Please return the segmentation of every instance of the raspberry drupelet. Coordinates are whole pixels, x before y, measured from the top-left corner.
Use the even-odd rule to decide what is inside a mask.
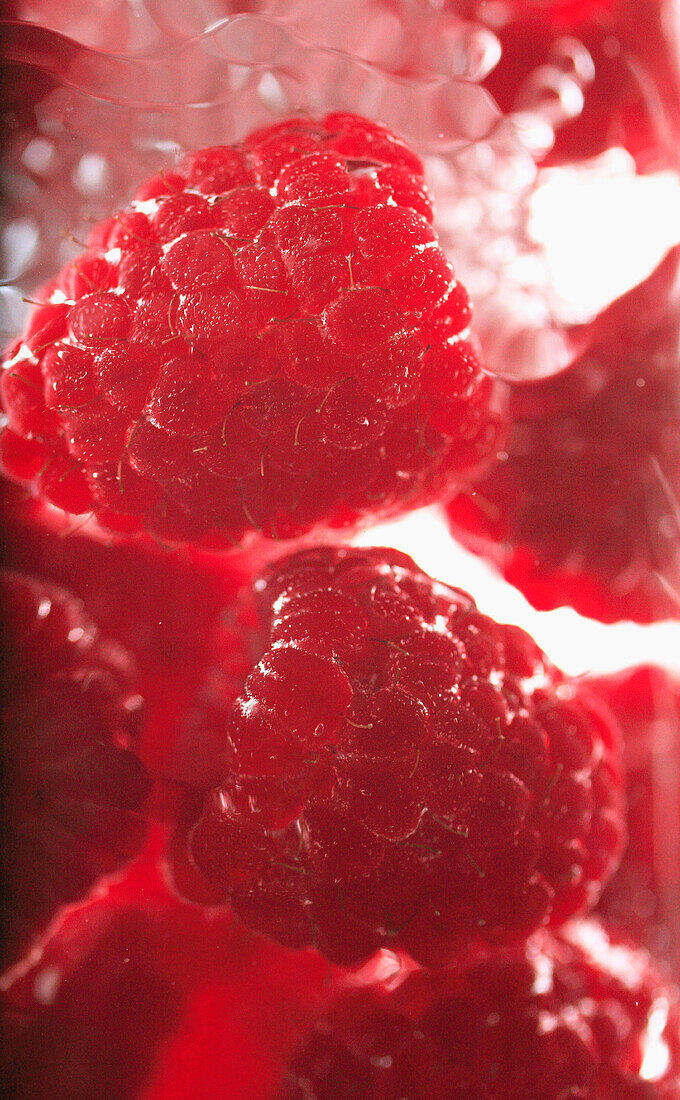
[[[403,947],[420,961],[445,957],[478,941],[501,942],[520,938],[543,923],[558,924],[593,903],[618,862],[623,829],[616,725],[606,711],[554,669],[528,635],[480,614],[470,596],[430,579],[405,555],[394,550],[321,547],[280,560],[254,584],[265,635],[263,653],[235,703],[225,735],[225,775],[179,846],[220,898],[228,898],[245,923],[290,946],[314,945],[335,962],[354,963],[381,946]]]
[[[449,504],[448,515],[454,535],[470,548],[488,558],[537,608],[546,609],[568,604],[583,614],[606,622],[627,619],[643,622],[680,617],[680,356],[678,352],[680,331],[680,248],[675,248],[647,280],[612,304],[596,322],[591,346],[568,371],[545,381],[516,386],[510,401],[516,413],[501,461]]]
[[[297,1053],[278,1100],[351,1100],[356,1097],[378,1097],[389,1100],[577,1100],[674,1100],[680,1088],[680,1019],[677,990],[654,967],[647,952],[620,942],[595,921],[572,922],[562,934],[538,933],[526,943],[464,967],[433,973],[415,971],[398,985],[377,981],[348,988],[331,1012],[318,1021],[314,1033]]]
[[[492,387],[468,338],[470,302],[437,241],[421,162],[405,143],[377,124],[346,114],[330,114],[320,121],[299,117],[251,134],[239,145],[204,149],[189,155],[172,171],[145,182],[128,208],[91,232],[87,250],[46,286],[25,330],[6,358],[1,385],[7,424],[0,440],[3,469],[41,497],[70,513],[94,513],[102,527],[124,534],[145,530],[164,540],[221,548],[240,543],[256,530],[274,538],[294,537],[320,526],[351,525],[404,510],[433,499],[497,451],[502,420],[492,408]]]
[[[146,833],[145,809],[150,787],[149,779],[135,752],[138,739],[141,700],[135,689],[130,656],[118,646],[102,639],[77,600],[64,590],[5,570],[0,574],[3,700],[2,707],[3,837],[2,852],[4,959],[11,961],[62,905],[79,899],[101,874],[116,870],[140,849]]]

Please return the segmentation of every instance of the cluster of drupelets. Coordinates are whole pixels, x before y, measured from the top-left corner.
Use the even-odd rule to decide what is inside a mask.
[[[673,1100],[680,1095],[680,1009],[675,985],[616,926],[639,932],[626,879],[654,861],[651,727],[661,700],[668,737],[680,735],[679,685],[659,669],[574,681],[555,668],[527,634],[483,615],[468,594],[434,580],[397,549],[361,549],[328,540],[331,533],[445,501],[453,528],[543,607],[567,602],[606,621],[626,615],[645,622],[678,613],[677,457],[678,329],[677,254],[598,319],[576,364],[561,377],[502,393],[480,366],[467,295],[438,242],[421,162],[399,137],[363,117],[336,113],[319,120],[301,117],[247,135],[239,145],[200,150],[140,187],[129,207],[93,230],[85,251],[44,288],[23,333],[7,353],[0,385],[5,421],[0,441],[3,483],[3,671],[5,994],[11,1086],[18,1097],[169,1100],[173,1097],[426,1100]],[[625,784],[633,794],[631,850],[618,874],[626,833]],[[86,517],[86,528],[62,539],[66,513]],[[265,539],[301,539],[287,554]]]

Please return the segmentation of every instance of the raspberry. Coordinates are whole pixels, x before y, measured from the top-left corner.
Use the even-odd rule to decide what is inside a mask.
[[[623,733],[624,759],[627,795],[628,844],[621,865],[601,900],[601,910],[617,925],[639,938],[643,936],[657,954],[668,954],[677,959],[680,948],[680,927],[677,900],[680,895],[680,853],[676,842],[680,823],[680,677],[658,667],[643,665],[606,676],[588,678],[588,688],[601,696],[618,719]]]
[[[680,249],[675,248],[650,278],[613,304],[596,323],[592,346],[569,371],[552,379],[515,388],[516,418],[500,464],[451,502],[448,512],[454,534],[471,548],[489,558],[539,609],[553,608],[567,603],[583,614],[608,622],[623,618],[644,622],[680,616],[680,562],[678,557],[680,474],[680,361],[678,357],[680,310],[673,286],[680,259]]]
[[[135,753],[141,698],[134,692],[129,654],[102,639],[78,602],[66,591],[4,570],[0,574],[3,651],[2,759],[4,784],[2,870],[6,932],[5,949],[10,959],[63,904],[81,897],[99,875],[116,869],[138,851],[146,830],[144,815],[150,781]]]
[[[18,486],[0,483],[0,518],[6,537],[0,550],[0,565],[10,569],[25,568],[42,580],[68,586],[71,591],[86,602],[88,610],[106,635],[117,638],[132,654],[137,670],[136,684],[144,700],[144,718],[136,752],[153,778],[192,788],[215,784],[220,780],[222,729],[231,703],[237,697],[254,660],[256,622],[249,601],[236,596],[253,566],[251,556],[225,560],[187,547],[180,552],[141,541],[106,545],[78,530],[61,539],[63,520],[35,500],[25,498]]]
[[[136,666],[138,690],[144,699],[144,718],[137,752],[152,776],[191,786],[205,786],[207,774],[217,783],[221,772],[214,773],[215,758],[221,744],[221,729],[231,703],[237,697],[254,660],[256,622],[250,601],[237,595],[260,559],[253,554],[226,559],[186,547],[180,551],[159,547],[150,540],[106,545],[78,529],[63,536],[65,519],[26,495],[18,486],[0,480],[0,522],[5,536],[0,547],[0,568],[24,569],[42,580],[65,586],[82,600],[104,634],[120,641],[131,652]]]
[[[170,894],[159,867],[146,858],[128,868],[123,877],[74,907],[41,943],[41,954],[30,959],[3,991],[5,1080],[12,1083],[9,1095],[64,1100],[138,1100],[177,1100],[191,1096],[201,1100],[262,1100],[273,1096],[287,1061],[327,1002],[330,968],[311,953],[304,957],[289,955],[242,933],[229,913],[217,913],[181,902]]]
[[[348,964],[382,946],[403,946],[421,960],[473,941],[509,941],[548,921],[556,924],[594,902],[616,864],[622,837],[620,781],[616,756],[617,731],[607,713],[556,670],[520,628],[499,625],[478,612],[470,596],[432,580],[399,551],[324,547],[296,554],[276,563],[254,585],[269,644],[234,705],[228,729],[228,771],[219,787],[208,794],[201,815],[186,835],[190,856],[202,876],[231,903],[245,922],[290,946],[314,945],[330,958]]]
[[[567,1100],[672,1100],[680,1086],[680,1056],[678,992],[655,968],[646,952],[620,943],[596,922],[574,922],[563,934],[540,933],[526,943],[476,963],[441,972],[414,972],[394,988],[394,980],[350,986],[331,1012],[319,1020],[314,1031],[293,1062],[279,1096],[288,1100],[348,1100],[358,1096],[395,1100]]]
[[[230,604],[250,573],[252,563],[245,555],[225,560],[186,547],[181,551],[164,548],[151,540],[122,543],[101,542],[26,495],[20,487],[0,479],[0,522],[4,536],[0,549],[0,565],[11,570],[24,570],[43,580],[67,587],[86,604],[88,612],[105,635],[113,637],[132,653],[142,681],[156,666],[199,665],[209,658],[212,633],[223,609]]]
[[[0,440],[3,469],[49,502],[71,513],[93,512],[102,527],[124,535],[145,530],[164,540],[225,548],[258,531],[275,538],[294,537],[320,525],[348,525],[425,504],[489,458],[498,447],[502,419],[492,406],[492,388],[468,339],[469,300],[438,244],[421,162],[403,142],[382,127],[352,115],[331,114],[321,121],[298,118],[252,133],[239,146],[205,149],[186,156],[175,171],[146,182],[128,208],[91,232],[88,250],[47,285],[23,335],[8,352],[0,386],[7,424]]]

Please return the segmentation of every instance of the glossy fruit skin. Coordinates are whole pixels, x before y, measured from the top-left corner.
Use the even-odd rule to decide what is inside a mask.
[[[419,960],[441,958],[481,940],[494,943],[518,939],[546,921],[558,924],[593,903],[618,862],[623,833],[617,729],[607,711],[553,668],[526,633],[480,615],[469,595],[429,579],[408,557],[394,550],[321,547],[277,561],[253,585],[268,646],[246,681],[224,733],[225,774],[182,841],[196,870],[247,924],[290,946],[312,945],[342,965],[360,961],[378,947],[403,947]]]
[[[646,281],[615,302],[596,322],[589,347],[571,369],[547,381],[516,386],[510,399],[515,416],[501,461],[466,492],[455,497],[447,508],[453,534],[469,547],[485,556],[541,610],[569,604],[582,614],[606,622],[628,619],[643,622],[680,617],[680,559],[678,555],[680,476],[680,359],[677,354],[680,319],[677,278],[680,250],[676,247]]]
[[[394,983],[353,984],[297,1054],[279,1100],[346,1100],[357,1096],[396,1100],[588,1100],[670,1100],[679,1089],[678,991],[656,970],[647,953],[619,941],[594,921],[572,922],[562,934],[538,933],[524,944],[450,971],[415,971],[394,988]],[[660,1063],[650,1077],[648,1048],[658,1022]]]
[[[680,676],[655,665],[639,665],[610,675],[588,678],[588,688],[602,697],[619,722],[623,736],[623,757],[625,770],[628,841],[621,865],[601,899],[600,910],[609,921],[644,943],[657,955],[669,958],[676,966],[680,953],[680,915],[677,902],[680,895],[680,854],[677,843],[678,823],[680,819]]]
[[[242,143],[188,154],[175,170],[145,182],[128,208],[92,231],[87,250],[46,286],[22,336],[7,353],[0,387],[7,421],[0,440],[2,468],[40,497],[72,514],[94,513],[100,526],[124,537],[144,530],[164,541],[224,549],[259,534],[286,539],[322,527],[352,525],[424,504],[494,454],[500,440],[500,416],[491,409],[492,389],[468,338],[470,302],[438,244],[421,161],[398,137],[356,115],[332,114],[320,121],[296,118],[250,134]]]
[[[65,590],[4,570],[0,574],[3,654],[2,753],[3,776],[2,849],[3,906],[3,962],[12,962],[61,906],[82,897],[100,875],[119,869],[141,848],[147,827],[145,813],[151,782],[136,753],[139,736],[141,698],[135,691],[134,670],[128,653],[101,637],[79,602]]]

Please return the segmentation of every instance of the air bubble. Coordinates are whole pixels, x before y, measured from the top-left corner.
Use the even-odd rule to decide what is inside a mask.
[[[37,138],[31,140],[24,150],[21,159],[23,164],[32,172],[39,175],[46,174],[55,161],[55,149],[53,144],[49,141],[43,138]]]
[[[0,273],[1,280],[7,282],[20,278],[30,265],[39,243],[39,231],[35,222],[27,218],[21,218],[10,222],[3,228],[1,238],[2,267]]]
[[[96,195],[103,191],[107,185],[108,168],[106,160],[100,154],[85,154],[80,160],[75,170],[74,177],[74,182],[79,191],[84,195]]]

